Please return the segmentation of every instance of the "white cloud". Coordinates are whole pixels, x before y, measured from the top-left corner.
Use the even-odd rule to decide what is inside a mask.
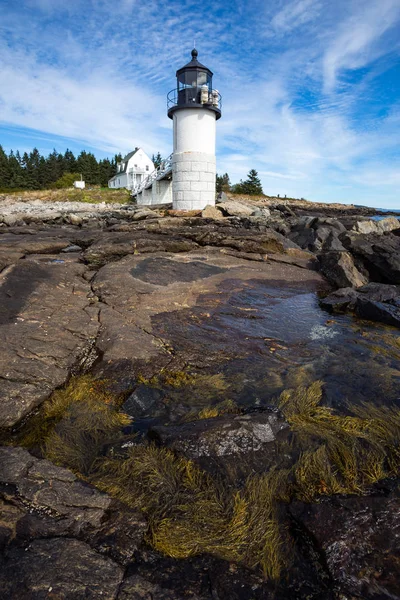
[[[361,4],[357,3],[357,9],[341,24],[325,52],[323,60],[324,82],[324,88],[327,93],[334,90],[338,75],[342,71],[348,69],[359,69],[374,60],[388,50],[379,44],[380,38],[397,23],[400,13],[400,5],[399,0],[365,0]]]
[[[127,0],[112,5],[106,0],[73,0],[58,12],[53,9],[61,0],[23,0],[30,11],[28,20],[18,6],[6,14],[0,25],[3,43],[0,47],[0,121],[9,126],[33,128],[45,137],[52,134],[77,140],[106,152],[127,151],[136,145],[168,155],[172,146],[171,122],[166,115],[165,95],[175,84],[175,69],[188,61],[194,36],[200,52],[199,59],[216,71],[214,82],[223,95],[223,117],[218,123],[218,172],[229,172],[232,182],[244,179],[251,167],[258,170],[266,191],[321,199],[337,199],[336,194],[350,201],[365,188],[378,189],[380,178],[385,177],[385,190],[394,199],[398,185],[397,150],[400,133],[400,111],[394,101],[381,116],[372,118],[361,110],[369,108],[368,95],[373,95],[373,73],[344,88],[336,83],[361,66],[368,70],[373,60],[398,50],[397,42],[390,36],[400,12],[398,0],[336,0],[280,0],[274,14],[267,14],[262,0],[246,5],[240,0],[235,0],[228,6],[218,1],[212,5],[196,3],[192,0],[171,0],[167,5],[151,0],[145,4]],[[45,19],[33,18],[35,7]]]
[[[273,17],[270,24],[275,31],[282,34],[287,33],[315,19],[321,10],[322,4],[320,0],[295,0],[285,5],[278,13],[276,13]]]
[[[99,68],[93,71],[89,76],[85,74],[74,78],[64,71],[51,67],[45,67],[30,59],[14,61],[0,70],[0,120],[4,123],[35,129],[61,136],[79,140],[106,151],[129,151],[135,144],[152,150],[159,149],[167,153],[168,144],[160,127],[160,116],[164,111],[164,98],[153,94],[139,85],[127,82],[115,74]]]

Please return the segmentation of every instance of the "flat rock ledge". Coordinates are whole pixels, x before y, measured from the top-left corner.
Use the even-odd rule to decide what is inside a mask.
[[[0,594],[2,598],[24,599],[55,598],[59,599],[108,598],[116,599],[123,579],[124,567],[131,559],[142,542],[147,525],[142,516],[114,499],[81,481],[70,471],[56,466],[46,460],[36,458],[23,448],[0,447],[0,549],[4,553],[0,559]]]

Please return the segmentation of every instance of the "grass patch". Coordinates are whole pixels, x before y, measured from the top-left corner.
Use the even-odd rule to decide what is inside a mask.
[[[8,195],[12,194],[17,195],[24,201],[28,201],[38,199],[44,202],[64,202],[68,201],[93,203],[97,204],[103,202],[107,204],[111,203],[124,204],[131,202],[131,196],[129,191],[125,189],[114,189],[94,187],[90,190],[90,186],[82,190],[70,188],[60,189],[38,190],[9,190],[0,192]]]

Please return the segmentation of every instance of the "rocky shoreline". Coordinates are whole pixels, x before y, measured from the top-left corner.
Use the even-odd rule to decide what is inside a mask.
[[[0,354],[0,598],[85,598],[181,600],[387,599],[399,598],[400,492],[398,474],[398,417],[393,406],[398,398],[400,303],[400,222],[394,216],[373,222],[371,209],[320,205],[286,199],[222,198],[215,208],[208,207],[201,213],[176,213],[169,207],[74,203],[0,201],[1,324],[3,344]],[[332,462],[329,473],[303,481],[304,459],[313,448],[326,448]],[[381,446],[381,437],[368,437],[377,413],[361,413],[366,401],[380,406],[394,446]],[[312,398],[314,404],[297,439],[299,416],[293,416],[288,397]],[[150,499],[159,497],[160,487],[137,487],[134,477],[122,480],[129,467],[142,483],[159,474],[165,513],[160,514]],[[256,550],[257,523],[264,518],[276,537],[275,547],[268,549],[263,536]],[[358,454],[345,454],[357,477],[340,470],[336,440],[343,440],[342,453],[356,446]],[[287,478],[265,516],[276,470]],[[320,430],[334,431],[318,442],[319,429],[308,432],[322,401]],[[174,475],[162,480],[156,461],[170,460]],[[367,448],[379,455],[379,467],[364,469]],[[251,510],[265,480],[266,490],[254,522]],[[227,544],[234,522],[237,542]],[[247,512],[239,529],[239,504]],[[182,530],[192,531],[190,540],[181,539]],[[350,412],[343,396],[357,404]],[[325,391],[315,386],[318,379],[325,380]]]

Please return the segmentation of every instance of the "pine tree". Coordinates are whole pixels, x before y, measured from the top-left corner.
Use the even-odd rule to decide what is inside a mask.
[[[73,173],[76,169],[76,159],[73,153],[68,148],[64,154],[64,162],[65,172]]]
[[[0,146],[0,188],[5,188],[9,187],[10,180],[9,173],[9,169],[8,158],[1,145]]]
[[[47,172],[46,179],[48,185],[51,185],[57,181],[62,175],[62,166],[59,159],[59,155],[55,149],[48,155],[46,160],[47,164]]]
[[[151,159],[155,167],[156,168],[160,167],[160,166],[162,162],[162,157],[159,151],[156,156],[153,154]]]
[[[263,195],[262,185],[255,169],[251,169],[248,174],[247,179],[243,182],[241,179],[239,184],[235,184],[232,188],[232,192],[237,193],[251,195]]]
[[[77,160],[77,172],[81,173],[83,179],[87,184],[91,185],[99,183],[99,167],[96,159],[94,155],[85,151],[82,151],[79,156]]]
[[[216,192],[218,193],[225,192],[229,192],[231,188],[230,179],[228,173],[226,173],[222,175],[221,176],[217,174],[216,179]]]
[[[114,175],[114,166],[111,161],[107,158],[99,161],[99,182],[102,187],[107,187],[109,179]]]
[[[18,150],[15,155],[11,149],[8,159],[9,175],[9,187],[11,188],[22,189],[26,187],[25,176],[24,170],[22,166],[22,161]]]
[[[47,178],[48,177],[47,164],[46,159],[42,156],[41,156],[39,161],[38,170],[38,180],[40,189],[46,189],[49,185]]]
[[[246,188],[246,193],[250,195],[263,195],[262,185],[257,172],[255,169],[251,169],[248,174],[247,179],[244,183],[244,185]]]
[[[24,172],[25,186],[29,189],[35,190],[40,188],[39,177],[39,166],[41,157],[39,151],[35,147],[29,155],[25,152],[22,159],[23,168]]]

